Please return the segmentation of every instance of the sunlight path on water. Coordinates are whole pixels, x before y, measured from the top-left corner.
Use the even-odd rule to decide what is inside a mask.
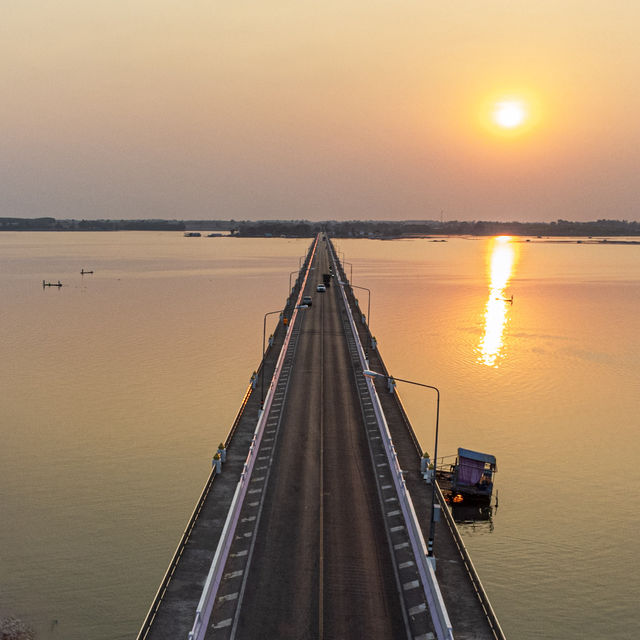
[[[478,362],[488,366],[497,366],[502,353],[504,331],[508,320],[508,312],[513,300],[512,298],[507,298],[505,291],[513,272],[516,260],[515,246],[509,236],[500,236],[493,239],[489,247],[490,265],[489,274],[490,278],[489,293],[485,309],[485,330],[478,347]]]

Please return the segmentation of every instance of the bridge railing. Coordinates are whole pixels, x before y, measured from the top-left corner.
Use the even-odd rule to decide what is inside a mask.
[[[427,549],[411,498],[409,494],[383,411],[373,382],[367,378],[367,383],[371,397],[374,411],[377,420],[389,463],[393,471],[394,482],[405,521],[414,556],[415,556],[436,631],[439,640],[453,640],[453,630],[437,580],[433,563],[427,558]],[[339,284],[349,322],[356,344],[362,369],[368,368],[365,355],[343,285]],[[332,251],[333,262],[337,264],[337,259]]]
[[[206,632],[208,621],[213,607],[240,515],[242,506],[248,487],[258,451],[273,398],[274,393],[284,362],[298,311],[294,309],[278,359],[271,383],[266,395],[263,409],[260,414],[241,476],[235,491],[212,563],[210,567],[196,611],[194,623],[188,635],[188,640],[202,640]],[[300,287],[299,300],[302,295],[317,242],[317,239],[310,256],[305,262],[306,266],[305,277]]]

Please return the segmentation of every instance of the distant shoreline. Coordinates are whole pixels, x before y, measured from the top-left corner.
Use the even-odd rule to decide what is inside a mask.
[[[72,231],[140,231],[225,232],[232,237],[265,237],[310,238],[323,231],[336,238],[363,238],[384,240],[399,239],[426,238],[441,242],[448,237],[480,237],[507,235],[541,241],[562,242],[556,238],[582,238],[581,243],[622,244],[639,244],[634,240],[611,240],[615,238],[640,237],[640,222],[635,221],[602,219],[597,221],[581,222],[562,220],[551,222],[442,221],[426,220],[386,221],[365,220],[361,221],[337,221],[275,220],[247,221],[227,220],[170,220],[154,219],[132,220],[61,220],[50,217],[34,218],[18,218],[0,217],[0,231],[45,231],[49,232]],[[211,232],[210,237],[219,235]]]

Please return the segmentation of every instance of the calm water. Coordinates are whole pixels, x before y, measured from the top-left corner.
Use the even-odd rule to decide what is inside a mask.
[[[0,318],[2,325],[0,395],[0,614],[18,615],[37,628],[40,638],[107,639],[134,638],[207,475],[212,451],[228,430],[261,352],[263,314],[282,307],[290,277],[309,244],[308,240],[183,238],[181,234],[133,233],[95,234],[0,234]],[[636,463],[640,338],[640,247],[455,239],[448,242],[343,240],[337,244],[353,267],[353,283],[372,289],[371,325],[392,374],[438,386],[442,394],[439,453],[453,455],[458,445],[488,451],[498,456],[500,505],[491,522],[463,528],[466,541],[507,635],[511,638],[636,638],[639,555],[640,472]],[[398,387],[425,448],[432,450],[434,403],[428,391]],[[42,279],[64,282],[62,290],[40,288]],[[82,268],[95,270],[95,275],[79,276]],[[363,309],[368,294],[360,290]]]

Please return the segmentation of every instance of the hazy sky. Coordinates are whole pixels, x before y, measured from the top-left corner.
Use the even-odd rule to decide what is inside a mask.
[[[392,219],[441,218],[500,220],[591,220],[599,218],[640,219],[640,40],[640,4],[635,0],[522,0],[437,2],[426,0],[251,0],[139,0],[95,2],[81,0],[2,0],[0,7],[0,123],[0,216],[79,218],[221,218]],[[504,130],[490,120],[495,103],[517,99],[527,113],[523,125]]]

